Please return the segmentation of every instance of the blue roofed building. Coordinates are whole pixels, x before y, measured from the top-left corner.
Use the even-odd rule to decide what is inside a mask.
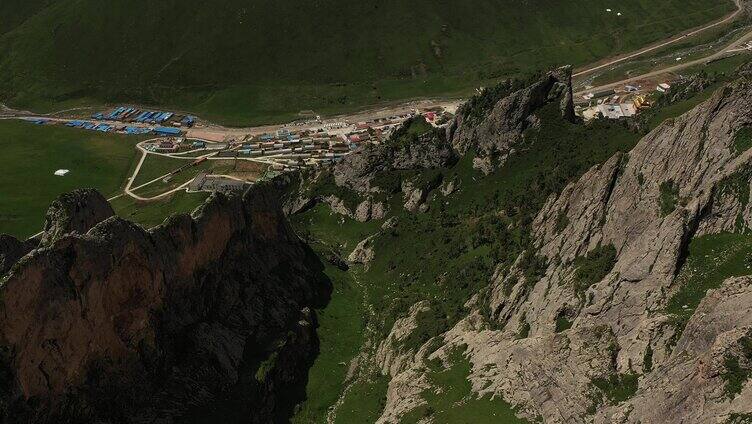
[[[182,132],[179,128],[165,127],[159,126],[152,129],[153,133],[159,136],[177,136],[181,134]]]

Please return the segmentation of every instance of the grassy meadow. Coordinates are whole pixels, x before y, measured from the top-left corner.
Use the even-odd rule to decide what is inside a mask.
[[[177,192],[170,196],[161,200],[152,202],[141,202],[131,198],[123,196],[113,200],[111,204],[118,216],[141,225],[148,228],[161,224],[168,217],[173,214],[182,213],[190,213],[203,203],[208,197],[209,193],[195,193]]]
[[[95,188],[108,198],[121,194],[127,179],[134,170],[140,155],[135,146],[143,137],[101,133],[48,125],[41,126],[22,121],[0,120],[0,150],[3,159],[3,174],[0,180],[0,232],[23,238],[33,235],[42,229],[45,213],[50,204],[58,195],[79,188]],[[148,227],[159,224],[170,215],[176,213],[189,213],[203,202],[207,197],[206,193],[191,194],[180,192],[159,201],[146,203],[122,196],[111,201],[114,210],[120,216]],[[154,178],[172,170],[173,163],[168,157],[166,161],[155,160],[146,164],[142,171],[148,178],[149,172],[157,174]],[[168,190],[175,184],[195,175],[196,171],[165,184],[158,182],[138,192],[143,195],[155,195]],[[224,170],[228,166],[222,161],[210,163],[212,169]],[[52,174],[59,169],[69,169],[70,173],[62,178]],[[175,160],[182,164],[190,162]]]
[[[50,110],[85,99],[100,102],[132,101],[190,110],[206,117],[232,125],[288,120],[302,110],[312,109],[320,113],[334,113],[384,102],[424,96],[462,95],[502,77],[518,75],[561,64],[581,65],[637,48],[728,14],[734,7],[730,0],[634,0],[630,2],[569,0],[478,0],[457,3],[444,0],[324,2],[226,0],[220,8],[211,2],[185,1],[112,0],[105,9],[96,0],[31,1],[10,0],[1,7],[0,29],[0,101],[35,110]]]
[[[33,235],[42,229],[46,208],[60,194],[77,188],[90,187],[98,189],[106,198],[118,194],[137,158],[135,145],[141,138],[99,133],[49,125],[41,126],[21,121],[0,121],[0,148],[3,166],[2,178],[0,178],[0,232],[22,237]],[[52,174],[59,169],[69,169],[70,173],[62,178]]]

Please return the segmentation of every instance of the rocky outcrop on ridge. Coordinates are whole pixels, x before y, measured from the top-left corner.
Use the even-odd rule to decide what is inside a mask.
[[[305,175],[296,182],[297,188],[290,191],[293,192],[286,196],[285,211],[291,214],[298,213],[320,203],[326,204],[335,212],[362,222],[384,218],[388,212],[387,205],[377,195],[385,194],[385,187],[380,187],[375,181],[376,176],[396,171],[418,171],[445,167],[457,160],[454,152],[440,132],[430,132],[419,137],[416,143],[401,143],[397,137],[383,144],[364,144],[330,168],[322,170],[313,175]]]
[[[103,220],[115,215],[114,211],[105,198],[97,191],[93,189],[80,189],[69,193],[63,194],[53,201],[46,214],[43,232],[40,243],[43,246],[52,244],[68,233],[75,232],[82,234]]]
[[[8,272],[17,261],[37,247],[48,245],[68,233],[74,232],[83,234],[100,222],[114,215],[114,212],[109,204],[100,193],[92,189],[77,189],[72,192],[63,194],[53,201],[46,214],[43,232],[38,235],[25,241],[21,241],[10,235],[0,234],[0,276]]]
[[[477,111],[469,107],[461,108],[454,120],[447,129],[447,138],[460,156],[470,151],[474,151],[476,156],[475,161],[476,167],[487,173],[503,164],[521,140],[526,130],[537,125],[534,112],[550,102],[559,102],[562,116],[571,122],[575,121],[571,80],[571,68],[565,67],[548,73],[532,84],[502,97],[478,123],[478,118],[469,116]]]
[[[296,212],[306,209],[317,203],[326,203],[336,212],[361,221],[384,218],[387,212],[385,203],[376,199],[377,195],[401,190],[405,198],[404,207],[411,212],[426,211],[424,203],[429,192],[438,187],[415,187],[410,180],[392,187],[386,187],[376,178],[397,171],[422,171],[450,166],[461,156],[471,151],[475,154],[474,165],[487,173],[502,165],[508,156],[513,153],[516,145],[523,140],[524,133],[537,125],[535,111],[552,102],[559,102],[562,117],[571,121],[576,121],[572,99],[571,69],[566,67],[549,72],[525,88],[520,81],[508,81],[494,90],[504,93],[492,109],[479,115],[472,107],[461,108],[456,117],[445,131],[436,130],[417,136],[415,140],[405,141],[410,138],[409,129],[414,120],[409,120],[384,143],[363,145],[329,169],[309,178],[313,181],[321,181],[331,178],[326,195],[311,195],[302,184],[297,196],[292,197],[288,210]],[[447,193],[454,191],[457,182],[450,182],[446,187]]]
[[[749,332],[749,309],[745,302],[751,290],[748,278],[727,280],[719,290],[709,293],[683,329],[663,310],[677,287],[676,276],[684,260],[689,241],[697,235],[744,230],[752,221],[748,194],[752,180],[752,150],[740,150],[736,137],[742,129],[752,126],[752,83],[742,79],[716,92],[710,99],[681,117],[666,122],[644,137],[629,154],[618,154],[588,172],[549,200],[534,219],[535,254],[548,264],[542,278],[528,282],[521,267],[522,255],[509,271],[495,273],[485,305],[478,303],[468,317],[443,336],[448,346],[467,346],[465,353],[473,368],[469,378],[477,395],[500,396],[520,408],[519,414],[553,423],[603,422],[660,422],[677,423],[722,422],[735,413],[752,413],[749,400],[752,384],[744,382],[739,396],[728,398],[723,393],[723,358],[738,351]],[[613,267],[602,279],[589,286],[577,285],[577,259],[609,249],[613,252]],[[593,381],[618,381],[634,374],[640,380],[634,397],[620,403],[609,400]],[[497,152],[507,139],[479,136],[455,136],[454,143]],[[418,364],[393,377],[388,393],[406,393],[421,372]],[[523,124],[512,116],[510,123],[499,124],[492,132],[497,135]],[[387,422],[396,422],[400,412],[387,408],[381,418]],[[502,111],[511,100],[504,100],[493,109]],[[563,329],[557,328],[562,316],[570,323]],[[477,138],[488,145],[462,144]],[[387,405],[408,402],[388,397]],[[752,364],[740,359],[740,366],[752,368]],[[520,337],[523,324],[528,330]]]
[[[333,170],[335,182],[338,186],[349,188],[359,193],[368,193],[374,190],[373,179],[377,174],[392,171],[420,170],[444,167],[449,165],[457,158],[451,146],[440,133],[429,133],[419,137],[417,143],[401,143],[397,140],[399,133],[391,140],[379,145],[369,144],[364,145],[335,165]],[[404,126],[409,126],[411,122],[407,122]]]
[[[23,242],[11,236],[3,234],[0,234],[0,275],[2,275],[9,271],[14,264],[22,257],[31,251],[35,247],[36,242],[32,241]]]
[[[61,211],[57,202],[48,214],[46,245],[24,256],[1,280],[0,295],[0,370],[5,378],[0,389],[0,409],[4,422],[35,423],[80,422],[121,423],[154,422],[284,422],[301,392],[307,370],[318,348],[314,307],[327,301],[331,288],[318,259],[293,232],[281,210],[273,183],[257,185],[241,196],[216,194],[192,215],[178,215],[149,231],[114,216],[84,230],[107,212],[93,192],[75,192],[62,198],[62,205],[76,205],[77,210],[94,212],[77,219]]]

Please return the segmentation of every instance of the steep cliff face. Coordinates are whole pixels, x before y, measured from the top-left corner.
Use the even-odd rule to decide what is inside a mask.
[[[571,82],[571,68],[565,67],[548,73],[530,85],[515,91],[510,87],[502,86],[496,89],[504,94],[496,94],[491,91],[483,94],[480,98],[489,97],[488,103],[492,105],[487,112],[483,105],[477,106],[467,104],[459,110],[455,119],[447,129],[447,137],[455,149],[462,155],[470,151],[475,153],[475,167],[488,174],[495,168],[502,166],[522,138],[526,130],[537,125],[537,119],[533,113],[550,102],[559,101],[562,117],[573,122],[575,118]],[[497,96],[501,98],[494,101]]]
[[[667,121],[642,139],[628,154],[618,154],[594,168],[547,201],[533,222],[534,243],[509,269],[497,268],[486,296],[473,298],[468,316],[439,338],[445,346],[430,354],[419,353],[411,360],[415,365],[393,374],[382,422],[397,422],[405,413],[404,404],[419,403],[412,389],[423,373],[421,364],[458,346],[466,346],[465,355],[473,365],[469,378],[478,396],[500,396],[520,408],[519,413],[529,418],[543,418],[545,422],[674,422],[679,423],[722,422],[751,413],[752,385],[748,381],[752,368],[748,296],[752,291],[749,278],[728,279],[714,291],[698,293],[700,305],[679,304],[680,314],[667,311],[673,297],[696,281],[680,277],[691,240],[718,233],[747,233],[752,219],[749,195],[752,179],[752,153],[749,134],[752,123],[752,83],[743,78],[715,93],[709,100],[681,117]],[[497,151],[507,138],[481,135],[475,129],[472,136],[454,135],[455,142],[488,152]],[[507,115],[504,124],[491,129],[497,136],[525,124]],[[539,275],[525,271],[531,257],[544,265]],[[514,95],[499,102],[493,110],[505,110],[507,104],[516,101]],[[698,273],[717,273],[709,268]]]
[[[36,244],[36,241],[23,242],[9,235],[4,234],[0,234],[0,275],[4,274],[22,257],[32,250]]]
[[[399,184],[388,188],[377,177],[394,173],[407,172],[419,173],[448,166],[456,160],[456,154],[442,133],[434,130],[421,116],[409,121],[386,142],[380,145],[368,144],[363,145],[329,169],[318,170],[315,174],[304,176],[301,181],[293,182],[291,186],[298,186],[288,198],[284,209],[289,213],[297,213],[319,203],[326,203],[334,212],[351,217],[362,222],[379,219],[386,216],[388,208],[384,199],[400,189]]]
[[[319,261],[291,230],[280,208],[275,189],[268,184],[254,187],[240,197],[216,194],[191,216],[179,215],[149,231],[114,216],[93,225],[109,211],[90,191],[63,196],[50,211],[41,247],[24,256],[2,280],[0,291],[0,344],[3,348],[3,369],[12,379],[5,382],[1,403],[4,422],[204,422],[208,419],[235,422],[273,422],[286,418],[299,393],[289,387],[302,387],[308,367],[318,348],[315,317],[310,308],[326,302],[331,289]],[[79,209],[97,212],[81,220],[66,212]]]

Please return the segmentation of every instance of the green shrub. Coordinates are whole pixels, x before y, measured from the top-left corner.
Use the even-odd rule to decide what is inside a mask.
[[[557,234],[562,232],[569,224],[569,219],[567,215],[567,211],[566,210],[562,210],[558,213],[555,226],[555,230]]]
[[[742,337],[739,342],[741,350],[740,356],[736,356],[732,354],[728,354],[724,359],[725,370],[720,374],[725,383],[724,391],[729,399],[735,398],[741,391],[745,383],[752,375],[752,370],[749,366],[752,361],[752,338],[748,337]],[[742,366],[743,361],[747,366]]]
[[[278,353],[275,351],[266,359],[260,363],[255,375],[256,380],[260,383],[264,383],[266,381],[268,374],[276,367]]]
[[[410,349],[417,350],[430,339],[441,334],[449,329],[447,317],[440,309],[432,308],[420,311],[415,317],[416,327],[401,344]]]
[[[752,127],[746,126],[737,131],[734,137],[734,148],[737,153],[742,153],[752,148]]]
[[[530,332],[531,327],[529,323],[525,320],[527,319],[523,317],[523,319],[520,328],[518,332],[517,339],[524,339],[528,337]]]
[[[421,115],[417,115],[410,118],[403,123],[403,125],[396,129],[386,143],[397,146],[405,146],[417,143],[420,137],[426,134],[436,131],[436,129],[426,121],[425,117]]]
[[[679,191],[677,186],[671,179],[660,184],[659,188],[660,192],[660,197],[659,199],[661,216],[665,217],[675,210],[678,202],[678,197]]]
[[[584,256],[577,257],[572,264],[577,268],[574,275],[574,287],[575,291],[579,296],[584,297],[584,293],[589,287],[603,279],[613,268],[616,262],[616,248],[612,245],[607,245],[598,247]]]
[[[555,332],[560,333],[570,328],[573,323],[568,318],[565,311],[563,311],[556,317],[556,325]]]
[[[653,367],[653,352],[652,348],[650,344],[648,344],[643,359],[643,368],[644,372],[651,372]]]
[[[534,254],[532,249],[527,249],[523,255],[519,263],[519,267],[523,274],[525,279],[525,284],[529,287],[531,287],[544,276],[547,266],[547,262],[546,258]]]
[[[748,413],[733,413],[729,415],[726,424],[752,424],[752,414]]]
[[[742,206],[742,209],[746,207],[749,202],[750,196],[750,181],[752,178],[752,166],[746,165],[722,180],[718,185],[716,196],[718,198],[728,194],[735,196],[739,201]]]
[[[606,378],[599,378],[592,381],[593,385],[600,390],[607,399],[612,403],[617,404],[631,398],[636,392],[638,388],[638,375],[633,373],[629,373],[627,374],[613,374]]]
[[[306,194],[311,197],[322,196],[320,197],[334,196],[343,201],[345,206],[351,211],[354,211],[361,200],[357,193],[353,190],[347,187],[339,187],[335,182],[333,173],[329,171],[325,171],[306,189]]]

